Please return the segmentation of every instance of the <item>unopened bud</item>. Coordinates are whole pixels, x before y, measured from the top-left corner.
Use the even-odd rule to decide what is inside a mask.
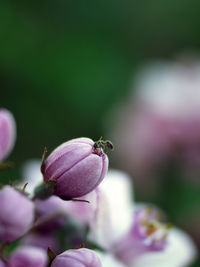
[[[16,126],[14,118],[12,114],[8,110],[0,108],[0,162],[4,160],[8,155],[11,151],[14,145],[16,137]]]
[[[8,267],[20,267],[24,266],[31,267],[46,267],[48,259],[47,260],[47,255],[46,251],[42,249],[37,247],[27,246],[21,246],[23,247],[19,247],[11,256],[9,262]]]
[[[30,200],[22,193],[9,186],[5,186],[0,191],[0,241],[11,242],[17,239],[26,233],[32,225],[34,217],[34,205],[31,200]]]
[[[90,192],[97,187],[104,177],[107,171],[108,165],[108,157],[104,152],[101,146],[97,145],[91,139],[87,138],[78,138],[64,143],[54,150],[47,159],[44,163],[42,170],[43,170],[44,181],[48,183],[49,182],[54,182],[55,184],[54,194],[59,196],[64,199],[70,199],[82,196]]]

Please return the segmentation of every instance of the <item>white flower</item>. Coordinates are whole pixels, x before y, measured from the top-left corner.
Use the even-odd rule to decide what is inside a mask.
[[[165,224],[155,222],[156,217],[156,213],[149,213],[149,221],[144,217],[145,221],[143,220],[139,221],[141,224],[141,229],[147,222],[147,228],[144,228],[145,232],[141,234],[141,241],[139,240],[140,236],[133,234],[131,229],[135,229],[133,226],[138,223],[137,216],[134,223],[133,213],[134,207],[131,198],[131,185],[127,175],[117,171],[111,171],[104,180],[98,189],[103,201],[100,200],[97,204],[97,210],[102,212],[97,213],[93,223],[96,227],[92,227],[91,236],[92,240],[106,249],[108,253],[105,255],[105,258],[110,258],[120,261],[125,265],[121,266],[136,267],[183,267],[187,266],[196,258],[197,251],[193,242],[187,234],[175,228],[173,229],[165,230]],[[118,244],[124,246],[124,251],[129,249],[129,261],[123,260],[123,257],[120,257],[117,250]],[[160,244],[160,237],[165,242],[163,247]],[[135,245],[137,241],[141,248],[139,248]],[[138,212],[139,207],[135,204],[135,208]],[[143,210],[145,205],[140,205]],[[104,267],[108,266],[106,262]],[[112,257],[108,255],[112,253]],[[154,228],[152,228],[152,222]],[[138,236],[137,240],[135,238]]]
[[[114,257],[112,254],[106,253],[101,252],[96,250],[95,252],[96,252],[100,259],[102,264],[102,267],[126,267],[126,265],[125,265]]]
[[[190,64],[177,63],[173,63],[165,61],[160,61],[147,65],[140,74],[136,83],[136,88],[138,89],[136,94],[136,98],[153,111],[159,114],[165,115],[172,118],[185,118],[191,116],[197,115],[200,110],[200,63],[194,62],[189,62]]]
[[[133,209],[133,204],[132,197],[133,199],[132,185],[128,175],[122,172],[114,170],[110,170],[107,174],[105,178],[96,190],[99,198],[97,204],[95,217],[92,223],[92,231],[90,234],[90,238],[92,239],[100,245],[104,247],[110,247],[116,241],[125,234],[130,227],[133,221],[132,211]]]
[[[191,239],[187,234],[180,230],[175,228],[171,230],[167,238],[168,244],[165,250],[158,252],[150,252],[143,255],[139,257],[132,263],[131,267],[182,267],[189,266],[189,264],[193,261],[197,254],[197,250],[194,245]]]

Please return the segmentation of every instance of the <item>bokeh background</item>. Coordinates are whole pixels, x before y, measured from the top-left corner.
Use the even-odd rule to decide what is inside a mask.
[[[56,0],[24,1],[0,0],[0,33],[1,37],[0,48],[0,106],[5,107],[12,111],[17,121],[17,142],[14,150],[9,159],[15,163],[14,168],[10,171],[4,172],[4,181],[20,179],[22,164],[28,159],[41,157],[45,145],[50,151],[62,142],[75,137],[87,136],[97,140],[101,135],[105,138],[112,138],[117,130],[116,122],[121,113],[118,107],[125,106],[131,95],[134,104],[134,81],[139,69],[147,63],[162,60],[174,62],[180,54],[192,54],[197,60],[200,47],[200,19],[199,14],[200,2],[195,0],[186,1],[170,0],[166,1],[162,0],[123,0],[80,1]],[[137,201],[152,202],[158,205],[166,211],[171,222],[191,233],[200,247],[200,171],[195,171],[196,179],[182,179],[183,174],[174,163],[174,158],[169,156],[164,167],[155,172],[160,185],[150,192],[141,189],[140,173],[136,173],[121,162],[116,153],[121,154],[117,144],[122,141],[116,139],[114,144],[116,149],[110,154],[111,166],[128,171],[136,181],[135,191]],[[137,152],[133,157],[133,163],[137,156]],[[200,266],[199,260],[194,266]],[[149,176],[148,185],[152,183]],[[196,131],[192,126],[190,131]],[[200,85],[196,87],[200,92]]]

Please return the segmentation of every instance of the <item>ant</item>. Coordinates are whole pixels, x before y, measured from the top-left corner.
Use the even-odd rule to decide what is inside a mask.
[[[108,150],[113,150],[114,148],[114,147],[111,141],[107,140],[104,141],[101,136],[100,139],[94,143],[94,149],[102,148],[106,153]]]

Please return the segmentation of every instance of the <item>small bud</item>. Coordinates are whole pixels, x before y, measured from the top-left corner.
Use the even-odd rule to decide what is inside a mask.
[[[24,266],[31,267],[46,267],[48,259],[47,258],[47,253],[43,249],[35,247],[29,246],[21,246],[12,254],[9,260],[9,262],[8,267],[20,267]]]
[[[70,267],[74,266],[87,267],[102,267],[100,260],[94,251],[91,250],[86,248],[83,248],[79,249],[72,249],[68,250],[61,254],[56,257],[53,261],[51,265],[51,267]]]
[[[44,181],[46,182],[53,181],[56,185],[54,190],[54,194],[59,196],[64,199],[70,199],[82,196],[90,192],[97,187],[104,177],[107,171],[108,165],[108,160],[107,156],[100,145],[96,146],[96,144],[91,139],[87,138],[78,138],[64,143],[57,148],[52,152],[44,163],[43,171]]]
[[[9,154],[11,151],[14,145],[16,137],[16,126],[14,118],[12,114],[8,110],[4,109],[0,109],[0,162],[4,160]]]
[[[34,216],[34,204],[22,193],[9,186],[4,186],[0,191],[0,241],[12,242],[20,237],[26,233],[29,229],[33,222]]]

